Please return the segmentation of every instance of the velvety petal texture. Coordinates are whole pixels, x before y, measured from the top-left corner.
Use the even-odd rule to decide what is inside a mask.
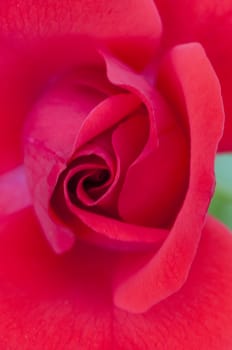
[[[83,245],[76,246],[75,250],[64,255],[55,255],[46,244],[33,213],[28,209],[13,215],[1,222],[0,243],[0,275],[1,283],[0,296],[1,326],[0,344],[2,348],[18,349],[18,347],[26,349],[50,350],[54,347],[59,350],[66,348],[70,350],[77,348],[88,349],[125,349],[125,344],[128,349],[191,349],[231,349],[232,298],[232,270],[231,253],[232,239],[228,230],[215,220],[208,219],[204,228],[198,251],[185,285],[176,293],[151,309],[147,313],[136,315],[115,308],[112,303],[111,284],[115,263],[121,258],[118,254]]]
[[[164,50],[171,47],[176,44],[197,41],[202,44],[219,78],[222,89],[222,93],[224,104],[226,117],[224,134],[219,146],[219,150],[224,151],[232,151],[232,112],[231,91],[232,69],[231,71],[232,49],[231,45],[232,37],[232,5],[230,0],[203,0],[185,1],[179,0],[174,2],[171,0],[155,0],[154,2],[158,8],[162,19],[163,29],[163,40],[162,44]]]
[[[228,150],[232,148],[231,98],[230,46],[232,1],[193,1],[113,0],[65,0],[61,3],[54,0],[4,0],[0,6],[0,244],[0,349],[52,349],[115,350],[176,349],[229,350],[232,346],[232,235],[227,228],[206,214],[215,186],[214,161],[217,150]]]
[[[115,300],[117,305],[135,312],[145,311],[155,303],[167,297],[181,287],[185,281],[197,248],[208,204],[214,188],[213,161],[218,143],[214,144],[208,140],[219,140],[222,133],[223,111],[218,81],[201,46],[197,44],[190,44],[174,48],[161,70],[161,89],[173,89],[170,95],[176,97],[175,101],[180,111],[185,110],[187,121],[189,125],[190,141],[190,171],[188,187],[185,199],[167,239],[157,254],[141,268],[135,270],[133,265],[127,264],[119,279],[119,284],[116,289]],[[209,108],[208,102],[213,96],[214,104]],[[201,101],[198,94],[201,90]],[[195,60],[191,61],[194,55]]]
[[[54,36],[60,37],[70,35],[74,36],[78,34],[87,35],[97,38],[106,42],[113,51],[129,61],[133,65],[142,67],[153,55],[158,46],[162,30],[162,26],[160,17],[153,0],[146,0],[141,8],[140,0],[125,0],[124,2],[113,0],[109,0],[87,1],[83,0],[77,1],[73,0],[60,3],[54,0],[48,1],[38,1],[25,0],[18,2],[15,0],[7,0],[1,5],[0,12],[0,23],[3,34],[7,37],[11,36],[22,39],[47,38]],[[125,12],[128,16],[125,22]]]
[[[146,1],[141,9],[139,0],[133,1],[129,0],[124,2],[114,0],[110,1],[70,1],[62,3],[55,1],[38,1],[24,0],[19,2],[12,0],[6,0],[0,6],[0,26],[1,40],[0,44],[1,56],[1,66],[0,71],[1,75],[0,94],[1,98],[0,111],[2,116],[0,134],[0,154],[1,164],[0,171],[4,171],[18,165],[22,160],[21,134],[25,117],[41,88],[45,84],[48,77],[61,72],[80,60],[80,54],[88,45],[88,39],[78,40],[80,36],[88,37],[103,43],[118,56],[128,61],[131,65],[141,69],[147,64],[154,55],[158,46],[162,29],[161,22],[158,12],[152,0]],[[127,22],[123,19],[127,12]]]

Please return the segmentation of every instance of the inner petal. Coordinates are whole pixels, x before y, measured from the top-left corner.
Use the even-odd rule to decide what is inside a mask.
[[[86,164],[72,169],[71,173],[65,181],[66,185],[67,196],[71,201],[73,203],[77,205],[82,205],[91,206],[95,204],[104,194],[106,192],[113,180],[113,177],[106,165],[107,164]]]
[[[100,195],[100,194],[105,188],[108,183],[109,177],[110,179],[110,174],[108,170],[106,169],[96,169],[90,174],[89,174],[83,182],[83,187],[86,191],[93,199],[97,199]]]
[[[124,183],[119,198],[118,205],[120,217],[127,222],[145,226],[158,227],[170,227],[179,209],[185,194],[188,178],[188,143],[181,127],[175,119],[167,105],[156,99],[156,116],[159,140],[158,147],[150,142],[148,149],[139,156],[135,162],[128,167]]]

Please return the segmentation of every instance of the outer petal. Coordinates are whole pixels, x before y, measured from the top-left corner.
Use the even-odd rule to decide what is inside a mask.
[[[126,349],[130,350],[137,349],[145,350],[146,349],[167,350],[171,349],[184,350],[194,350],[198,349],[205,350],[219,350],[223,349],[228,350],[232,348],[232,341],[231,337],[232,329],[232,262],[231,258],[232,242],[232,236],[228,229],[214,219],[208,219],[204,228],[198,251],[186,282],[179,291],[155,306],[149,311],[143,314],[138,315],[128,314],[122,311],[116,313],[118,322],[114,328],[117,335],[119,344],[118,349],[124,349],[127,343]]]
[[[4,219],[0,221],[0,315],[0,349],[29,349],[45,350],[58,349],[111,349],[112,342],[111,331],[111,278],[114,259],[113,255],[106,252],[96,250],[80,245],[70,253],[62,256],[54,254],[45,241],[36,219],[31,209],[27,209]]]
[[[231,44],[232,38],[232,4],[231,0],[201,0],[187,1],[179,0],[175,1],[169,0],[156,0],[154,1],[158,8],[163,22],[164,32],[163,48],[167,48],[179,43],[194,41],[199,41],[203,46],[219,78],[222,88],[222,92],[225,108],[226,118],[224,135],[219,145],[219,150],[232,150],[232,107],[231,90],[232,72],[231,68],[232,54],[232,48]]]
[[[0,50],[1,58],[0,73],[1,77],[0,84],[0,113],[1,117],[0,130],[0,159],[1,163],[0,172],[7,170],[19,164],[22,160],[21,134],[25,118],[40,90],[54,74],[61,73],[66,69],[75,66],[79,61],[80,52],[88,45],[87,40],[79,41],[79,36],[88,36],[104,44],[117,55],[126,60],[131,64],[141,68],[150,61],[158,45],[161,32],[161,22],[155,6],[152,0],[148,0],[141,5],[140,0],[127,0],[122,2],[117,0],[79,1],[74,0],[62,2],[44,0],[40,1],[28,0],[17,1],[13,0],[7,0],[0,3]],[[127,18],[125,22],[125,13]]]
[[[111,297],[111,279],[117,254],[79,245],[71,252],[62,256],[53,254],[44,240],[33,214],[29,209],[0,221],[0,348],[7,349],[64,350],[80,349],[85,350],[119,350],[176,349],[181,350],[190,349],[212,350],[230,349],[232,345],[231,335],[232,321],[232,263],[231,259],[232,237],[226,228],[214,220],[209,220],[205,226],[197,255],[191,269],[188,279],[183,288],[164,301],[158,304],[145,314],[135,315],[113,307]]]
[[[42,44],[29,42],[26,44],[21,41],[13,40],[11,36],[11,39],[3,39],[0,43],[1,62],[0,69],[0,113],[1,117],[0,124],[0,173],[12,168],[21,163],[23,158],[23,146],[22,137],[25,121],[31,109],[35,102],[41,95],[41,91],[47,88],[50,83],[64,72],[73,68],[74,64],[77,65],[84,61],[87,65],[91,60],[91,64],[95,63],[96,58],[91,50],[89,41],[79,38],[72,40],[62,38],[58,41],[54,38],[49,41],[44,40]],[[81,46],[81,53],[79,48]]]
[[[127,0],[123,1],[111,0],[89,0],[57,2],[56,0],[46,1],[23,0],[19,2],[15,0],[6,0],[0,7],[0,23],[4,36],[12,36],[24,38],[45,38],[56,36],[84,34],[106,41],[109,46],[121,56],[129,60],[132,65],[143,66],[154,53],[154,51],[158,44],[161,32],[161,21],[153,0],[145,0],[142,7],[140,0]]]
[[[159,251],[152,259],[142,260],[139,267],[134,265],[133,258],[131,266],[127,261],[124,269],[120,269],[115,288],[115,301],[116,305],[132,312],[143,312],[178,290],[185,282],[197,249],[205,216],[214,185],[214,160],[217,144],[222,132],[224,117],[219,85],[215,74],[200,45],[196,44],[191,44],[175,47],[161,70],[160,83],[160,89],[170,98],[174,100],[180,111],[186,115],[189,126],[190,140],[190,172],[189,185],[184,202],[168,237]]]
[[[103,98],[101,94],[95,93],[86,93],[86,90],[79,89],[71,84],[65,85],[61,85],[45,94],[44,98],[41,97],[39,104],[35,106],[30,117],[25,138],[25,164],[27,172],[28,182],[32,195],[34,207],[44,229],[46,235],[56,251],[59,252],[64,251],[72,246],[74,239],[74,234],[62,225],[56,224],[52,221],[48,213],[49,209],[49,201],[60,173],[66,167],[66,162],[69,158],[74,150],[74,146],[76,138],[84,120],[95,105]]]

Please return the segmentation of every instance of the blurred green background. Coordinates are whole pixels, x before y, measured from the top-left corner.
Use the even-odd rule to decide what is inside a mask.
[[[209,209],[209,213],[214,216],[218,218],[228,226],[232,229],[232,153],[225,154],[217,155],[215,164],[216,182],[216,190]]]

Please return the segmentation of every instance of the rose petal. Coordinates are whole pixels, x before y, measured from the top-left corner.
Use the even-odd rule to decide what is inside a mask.
[[[152,349],[185,349],[194,350],[198,348],[203,350],[214,349],[230,349],[232,345],[231,335],[232,313],[232,263],[231,259],[232,237],[224,226],[212,219],[207,221],[196,257],[185,285],[179,291],[144,314],[136,315],[116,308],[112,305],[111,294],[111,281],[116,260],[121,257],[114,253],[79,245],[71,252],[62,256],[54,254],[47,245],[30,209],[11,216],[6,220],[0,222],[0,332],[0,344],[3,349],[48,349],[52,346],[59,350],[80,348],[85,349],[125,349]]]
[[[42,226],[48,240],[55,251],[60,253],[67,250],[73,245],[75,238],[73,233],[62,225],[62,223],[51,219],[49,213],[49,201],[52,194],[59,175],[64,169],[64,160],[59,158],[57,155],[51,152],[40,144],[36,143],[31,143],[27,145],[25,156],[25,164],[28,181],[28,185],[30,190],[34,209],[40,219],[41,226]]]
[[[130,68],[118,61],[107,53],[103,52],[103,57],[105,58],[108,77],[111,82],[132,92],[142,100],[147,108],[150,121],[150,132],[146,146],[136,161],[135,168],[141,160],[141,164],[146,158],[150,158],[153,164],[154,155],[151,155],[151,151],[155,152],[158,142],[158,130],[160,134],[165,133],[174,126],[177,121],[180,123],[183,122],[178,118],[173,119],[173,117],[159,93],[155,92],[153,87],[150,82],[147,81],[145,76],[137,74]],[[148,205],[144,206],[144,202],[151,202],[145,198],[145,200],[140,202],[139,196],[145,197],[147,195],[149,198],[149,192],[146,188],[151,188],[158,191],[164,186],[158,186],[150,185],[143,174],[142,178],[144,178],[146,189],[141,187],[141,191],[138,191],[138,200],[136,200],[136,195],[134,195],[134,188],[138,186],[138,178],[140,178],[141,172],[140,174],[136,168],[135,174],[138,175],[132,186],[129,188],[133,188],[133,193],[125,193],[125,194],[119,204],[119,209],[123,218],[132,222],[135,216],[138,223],[144,225],[147,221],[149,225],[154,222],[152,207],[150,213],[147,209]],[[182,188],[180,197],[175,200],[175,202],[169,201],[168,205],[172,206],[177,208],[184,191]],[[160,216],[160,212],[163,211],[161,207],[157,214],[157,224],[164,224],[165,218]],[[176,176],[177,182],[181,183],[186,176],[179,171]],[[151,168],[150,162],[147,167],[143,164],[141,167],[143,172],[148,173]],[[186,152],[183,157],[179,157],[178,163],[183,162],[183,169],[186,164]],[[180,152],[177,150],[175,158],[173,157],[174,168],[178,168],[178,164],[175,164]],[[172,186],[172,190],[178,191],[178,186]],[[151,192],[151,198],[152,202],[155,194]],[[129,178],[128,184],[132,183],[133,179]],[[183,140],[182,147],[180,144],[179,147],[185,148],[184,142]],[[154,177],[154,171],[150,178],[152,181]],[[163,195],[163,193],[159,194],[159,200]],[[167,207],[167,201],[162,205]],[[137,208],[133,214],[133,210],[136,206]],[[134,197],[135,197],[135,201],[131,203]],[[129,197],[132,200],[128,203]],[[164,151],[165,153],[166,145],[164,147]],[[175,146],[171,148],[175,150]],[[138,201],[141,205],[138,206]],[[176,193],[172,196],[175,197]]]
[[[127,170],[130,165],[135,161],[142,151],[147,141],[149,133],[149,119],[146,112],[145,108],[141,108],[117,125],[116,124],[112,133],[112,143],[117,159],[119,163],[120,171],[120,177],[124,178]]]
[[[33,77],[29,77],[30,71],[30,66],[27,58],[23,57],[22,53],[17,49],[8,47],[1,42],[0,48],[1,52],[1,57],[0,72],[1,76],[0,87],[0,113],[1,117],[0,136],[0,173],[10,170],[22,163],[23,159],[23,148],[21,140],[22,134],[23,122],[33,100],[35,93],[35,82],[33,81]]]
[[[75,206],[71,206],[71,210],[76,213],[76,216],[91,230],[84,230],[81,232],[82,227],[77,223],[76,229],[80,237],[101,246],[101,245],[115,249],[124,250],[143,250],[152,249],[161,243],[168,235],[169,231],[165,229],[145,227],[126,223],[110,217],[106,217],[92,212],[89,212]]]
[[[198,0],[185,2],[181,0],[174,1],[170,0],[156,0],[154,1],[158,8],[163,22],[164,30],[164,48],[171,47],[176,44],[193,41],[197,41],[202,44],[219,78],[221,85],[226,117],[224,134],[219,146],[219,150],[224,151],[232,150],[232,123],[231,119],[232,111],[231,86],[232,76],[231,64],[232,56],[232,49],[231,45],[232,35],[232,6],[230,0]]]
[[[136,224],[154,227],[169,227],[177,213],[185,193],[188,179],[188,156],[189,158],[187,138],[184,134],[184,131],[180,124],[179,118],[176,118],[174,112],[173,114],[159,97],[152,101],[156,111],[154,124],[156,120],[160,124],[160,120],[166,120],[165,127],[163,122],[162,130],[158,130],[159,145],[156,147],[150,143],[149,150],[145,155],[141,154],[140,158],[135,161],[134,164],[129,164],[118,202],[120,216],[127,222],[132,222]]]
[[[98,209],[102,209],[109,213],[112,211],[116,216],[114,196],[115,188],[117,184],[119,176],[119,171],[116,169],[115,158],[112,154],[111,146],[109,138],[107,135],[103,135],[103,137],[99,136],[92,142],[76,153],[76,159],[74,159],[73,163],[70,163],[63,173],[60,175],[59,180],[54,191],[54,198],[51,199],[52,203],[52,207],[54,211],[59,211],[59,215],[62,219],[62,209],[65,204],[66,203],[70,202],[70,197],[68,189],[69,183],[73,176],[78,177],[78,182],[76,185],[76,194],[80,206],[84,205],[91,206],[93,210]],[[96,170],[104,170],[108,172],[109,178],[101,186],[93,187],[87,191],[83,188],[84,180],[92,173],[93,175]],[[56,191],[64,193],[64,197],[55,200],[56,195]],[[95,199],[88,196],[92,193],[94,196],[98,193],[102,193],[100,197]]]
[[[72,156],[78,156],[75,152],[76,148],[81,146],[82,141],[86,143],[96,136],[96,131],[100,133],[111,127],[112,120],[107,116],[117,118],[117,122],[124,118],[129,114],[141,103],[137,97],[130,94],[119,94],[105,99],[102,103],[98,104],[105,97],[100,94],[87,88],[70,85],[66,81],[49,90],[34,108],[28,121],[25,140],[25,162],[34,205],[35,209],[50,243],[53,245],[53,239],[55,252],[60,252],[70,248],[74,240],[74,234],[70,231],[66,229],[56,221],[53,223],[49,217],[49,202],[59,176],[66,167]],[[99,116],[106,116],[103,123],[95,124],[95,113]],[[97,104],[97,108],[92,108]],[[101,114],[104,112],[108,114]]]
[[[135,66],[143,67],[152,57],[159,43],[161,32],[161,23],[159,15],[155,5],[152,0],[145,1],[142,7],[140,0],[126,0],[122,2],[115,0],[89,0],[88,3],[84,0],[79,1],[73,0],[62,3],[45,1],[38,3],[34,1],[30,2],[23,0],[18,3],[13,0],[7,0],[1,8],[0,22],[6,36],[13,36],[25,40],[39,38],[47,39],[56,36],[61,37],[73,35],[74,36],[82,34],[105,41],[112,50]]]
[[[70,200],[70,195],[68,189],[70,181],[71,180],[76,177],[75,182],[76,182],[76,186],[72,194],[76,199],[80,205],[88,206],[92,207],[101,201],[101,197],[105,194],[98,196],[98,193],[101,193],[105,188],[105,183],[96,186],[92,185],[92,188],[86,189],[85,186],[86,181],[90,178],[91,180],[97,174],[101,173],[105,171],[110,172],[107,167],[107,164],[94,161],[90,160],[89,161],[81,165],[72,168],[67,174],[64,180],[64,190],[66,194],[66,200]],[[110,182],[107,178],[107,187],[111,185],[113,178],[112,174],[109,174]]]
[[[202,233],[202,238],[200,242],[198,251],[185,284],[180,290],[156,305],[144,314],[136,315],[119,309],[115,315],[117,319],[114,330],[117,335],[119,349],[124,348],[126,343],[128,349],[152,349],[161,350],[165,349],[192,350],[200,349],[203,350],[214,349],[216,350],[232,348],[231,330],[232,320],[232,262],[231,258],[232,240],[232,236],[228,229],[219,222],[213,219],[208,219]],[[139,289],[133,290],[134,296],[143,286],[142,280]],[[149,290],[150,286],[146,285],[146,289]],[[167,283],[171,283],[170,279]]]
[[[59,349],[67,347],[71,349],[76,344],[86,346],[90,340],[86,339],[86,334],[91,338],[91,347],[93,343],[91,334],[96,335],[95,344],[108,344],[110,349],[111,340],[109,336],[111,321],[111,278],[115,258],[114,254],[96,250],[79,244],[78,249],[62,256],[54,254],[44,240],[36,219],[31,209],[27,209],[0,221],[0,307],[1,311],[0,330],[1,335],[0,340],[1,347],[23,348],[32,347],[36,349],[47,349],[52,345]],[[98,327],[99,336],[97,336],[94,318],[101,318],[102,315],[104,319],[100,323]],[[83,335],[83,329],[88,332]],[[85,326],[88,322],[88,330]]]
[[[156,120],[155,116],[156,112],[153,102],[156,98],[156,94],[151,84],[147,82],[147,81],[143,75],[137,73],[127,66],[110,55],[109,53],[101,51],[101,53],[105,61],[107,72],[108,79],[114,84],[133,93],[136,96],[143,102],[147,109],[149,120],[149,134],[148,139],[144,148],[142,156],[150,151],[150,148],[154,148],[158,145],[157,130],[157,122],[161,122],[162,127],[163,121],[166,124],[162,118]]]
[[[89,115],[83,126],[78,139],[78,143],[83,141],[83,136],[86,137],[85,142],[96,134],[100,134],[82,150],[74,155],[78,158],[83,153],[97,154],[102,157],[108,163],[110,172],[114,176],[114,180],[111,184],[108,191],[96,202],[97,208],[110,215],[115,217],[118,212],[117,206],[119,193],[127,170],[130,165],[141,152],[146,142],[148,134],[148,119],[146,112],[143,108],[139,108],[133,113],[131,113],[131,107],[137,106],[137,98],[130,94],[121,94],[113,97],[105,101],[96,108]],[[103,133],[104,129],[108,128],[113,124],[113,129]],[[109,165],[112,160],[116,163],[114,169]],[[112,149],[111,142],[113,145],[114,150]],[[111,156],[107,156],[108,152]],[[117,161],[114,160],[115,156]]]
[[[23,157],[23,144],[22,139],[23,129],[26,118],[37,98],[41,96],[42,90],[46,90],[52,79],[56,78],[68,70],[72,69],[74,65],[90,63],[95,66],[99,59],[89,40],[77,37],[75,40],[68,38],[63,38],[58,41],[57,38],[34,43],[28,42],[24,45],[21,41],[17,44],[10,36],[9,40],[2,39],[0,44],[1,54],[1,60],[0,71],[1,75],[0,90],[0,112],[1,116],[0,139],[0,158],[1,162],[0,169],[0,173],[9,170],[22,163]],[[69,55],[71,50],[72,55]]]
[[[6,172],[0,176],[0,217],[2,217],[11,214],[31,205],[31,200],[27,184],[24,167],[20,166],[13,170]]]
[[[190,132],[190,172],[189,187],[182,207],[178,215],[170,234],[157,254],[142,267],[138,268],[128,265],[120,268],[115,284],[114,301],[117,306],[131,312],[140,313],[145,311],[157,303],[171,295],[182,287],[187,277],[197,249],[205,216],[209,202],[213,192],[214,180],[214,160],[217,144],[222,133],[224,116],[218,81],[214,72],[203,50],[199,44],[190,44],[175,47],[171,52],[161,71],[160,81],[166,93],[171,92],[170,96],[175,97],[175,101],[182,105],[186,106]]]
[[[56,252],[62,252],[70,248],[74,241],[74,234],[67,229],[60,223],[53,222],[49,216],[49,202],[59,176],[61,172],[65,169],[67,161],[74,151],[76,138],[84,120],[95,105],[105,97],[101,94],[88,88],[78,87],[73,80],[68,79],[69,84],[65,81],[50,90],[41,97],[39,102],[34,108],[29,118],[25,134],[25,164],[28,178],[28,182],[32,195],[33,203],[37,214],[40,219],[42,226],[49,241],[54,248]]]
[[[80,135],[78,135],[77,141],[74,148],[79,148],[92,139],[112,127],[133,112],[140,106],[141,102],[139,98],[131,93],[127,93],[123,92],[109,97],[105,99],[94,108],[90,112],[87,117],[84,121],[80,131]]]
[[[156,248],[156,249],[167,236],[169,231],[165,229],[159,229],[144,227],[126,223],[112,217],[106,216],[84,209],[74,204],[66,198],[65,190],[58,183],[58,185],[52,196],[51,205],[56,215],[62,219],[61,225],[65,223],[67,227],[69,227],[71,232],[75,232],[77,238],[78,238],[96,245],[114,249],[115,250],[148,250]]]
[[[153,1],[146,2],[142,8],[139,0],[133,1],[119,2],[114,0],[108,1],[102,0],[97,2],[89,1],[87,6],[85,1],[72,1],[68,4],[49,4],[45,1],[39,4],[34,1],[29,3],[25,0],[16,3],[14,0],[7,0],[0,8],[0,22],[2,30],[1,49],[1,74],[0,95],[1,99],[0,114],[5,117],[1,122],[0,135],[0,146],[1,172],[8,170],[21,163],[23,158],[21,137],[24,120],[38,92],[54,74],[61,73],[66,69],[78,64],[80,60],[80,51],[89,46],[89,39],[80,40],[79,36],[87,36],[102,41],[118,55],[138,67],[144,67],[154,54],[155,50],[158,45],[161,32],[161,21]],[[123,20],[126,11],[127,15],[127,21]]]
[[[102,93],[87,87],[79,86],[73,77],[68,78],[61,81],[61,82],[49,87],[48,91],[42,96],[34,107],[28,118],[27,127],[25,133],[25,143],[36,144],[41,145],[65,160],[69,159],[75,150],[75,143],[83,124],[88,115],[96,105],[97,105],[106,97]]]

